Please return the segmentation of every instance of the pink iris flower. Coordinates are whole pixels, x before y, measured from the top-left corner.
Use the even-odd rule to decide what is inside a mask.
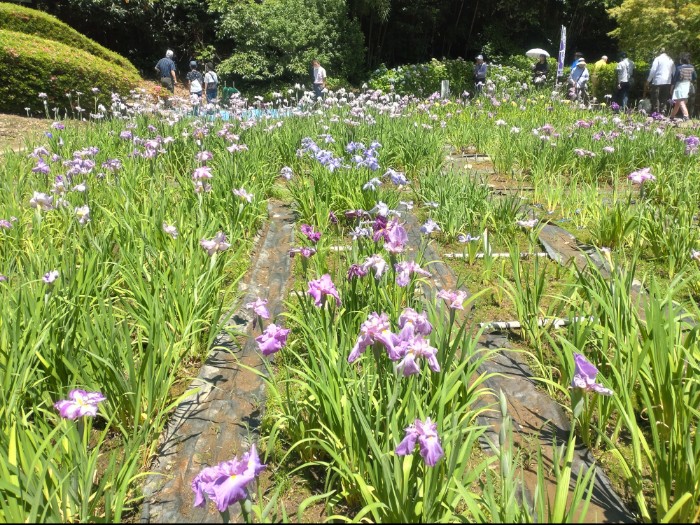
[[[194,506],[202,508],[205,504],[205,495],[215,503],[219,512],[225,512],[229,506],[237,502],[245,500],[248,496],[247,487],[266,467],[260,461],[255,445],[252,445],[250,451],[244,454],[240,460],[236,457],[232,461],[223,462],[214,467],[206,467],[192,480],[191,487],[195,495]]]
[[[467,292],[460,290],[455,291],[449,290],[441,290],[437,293],[437,297],[443,299],[448,304],[449,308],[463,310],[463,304],[467,297]]]
[[[271,355],[281,350],[286,343],[289,331],[291,330],[279,327],[273,323],[269,325],[263,333],[255,339],[262,354],[266,356]]]
[[[270,319],[270,314],[267,308],[268,299],[262,299],[258,297],[255,301],[245,304],[246,308],[253,310],[255,314],[264,319]]]
[[[397,273],[396,280],[396,284],[401,287],[407,286],[413,273],[427,277],[431,277],[431,273],[423,269],[414,261],[405,261],[395,264],[395,269]]]
[[[340,306],[341,303],[338,292],[329,274],[324,274],[319,280],[312,280],[308,282],[309,289],[308,287],[307,293],[313,297],[315,306],[319,307],[323,306],[326,296],[333,296],[336,300],[336,305]]]
[[[218,252],[227,250],[230,246],[230,243],[226,242],[227,240],[226,236],[223,232],[219,231],[214,238],[210,239],[202,239],[199,244],[207,251],[208,255],[212,256]]]
[[[56,402],[54,406],[59,412],[60,416],[66,419],[74,420],[80,417],[87,416],[95,417],[98,409],[98,403],[106,400],[106,398],[101,392],[90,392],[80,389],[74,389],[69,392],[69,399]]]

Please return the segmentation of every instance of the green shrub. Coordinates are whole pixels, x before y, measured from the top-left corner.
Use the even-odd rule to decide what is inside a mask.
[[[52,40],[48,40],[25,34],[0,29],[0,77],[5,80],[0,86],[0,111],[23,114],[25,107],[37,108],[40,103],[37,93],[44,92],[48,95],[49,108],[67,106],[66,93],[75,90],[83,92],[88,99],[92,87],[99,88],[103,98],[102,102],[108,105],[109,101],[107,97],[111,91],[123,93],[134,87],[140,80],[138,74],[94,56],[89,53]],[[86,100],[84,106],[91,107]]]
[[[605,94],[615,95],[617,82],[616,65],[618,64],[613,62],[597,68],[592,64],[588,65],[591,78],[592,95],[600,101],[605,101]],[[640,61],[635,63],[635,66],[630,94],[630,99],[637,99],[642,98],[644,86],[650,67],[648,63]]]
[[[137,74],[136,68],[125,58],[118,54],[103,47],[54,17],[40,11],[8,3],[0,3],[0,29],[38,36],[59,42],[90,53],[95,56],[123,67],[133,74]]]

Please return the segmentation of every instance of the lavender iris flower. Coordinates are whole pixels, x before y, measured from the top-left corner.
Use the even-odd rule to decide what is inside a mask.
[[[579,388],[588,391],[593,391],[602,395],[610,396],[613,395],[613,391],[596,382],[595,379],[598,372],[597,368],[592,364],[582,355],[575,352],[574,355],[574,360],[575,368],[571,386],[574,388]]]
[[[30,205],[32,208],[36,208],[47,211],[47,210],[51,210],[54,208],[53,203],[53,197],[43,193],[35,191],[32,198],[30,200]]]
[[[75,389],[70,391],[67,400],[61,400],[55,403],[54,407],[58,410],[61,417],[73,420],[85,416],[96,416],[99,403],[107,399],[101,392],[90,392],[80,389]]]
[[[367,258],[362,265],[363,271],[364,269],[367,273],[370,269],[374,269],[375,273],[375,279],[380,279],[382,275],[386,272],[387,268],[387,263],[380,255],[376,254]]]
[[[397,367],[397,371],[401,372],[405,377],[420,373],[418,359],[425,359],[430,369],[434,372],[440,372],[440,366],[437,360],[437,349],[433,347],[424,339],[422,335],[410,336],[408,331],[402,331],[397,338],[399,343],[397,352],[399,360]]]
[[[227,241],[226,235],[222,231],[218,231],[214,238],[208,240],[204,239],[200,240],[200,245],[207,251],[208,255],[212,256],[218,252],[227,250],[231,246]]]
[[[389,320],[386,312],[379,315],[375,312],[372,312],[366,321],[362,323],[357,341],[348,358],[348,362],[352,363],[360,357],[368,347],[391,336]]]
[[[213,174],[211,172],[211,168],[207,166],[200,166],[194,170],[192,177],[193,180],[198,181],[205,180],[209,180],[213,178]]]
[[[291,180],[292,176],[293,178],[293,172],[291,167],[286,166],[281,169],[280,174],[281,176],[287,180]]]
[[[308,281],[308,288],[307,292],[314,300],[315,306],[320,307],[324,304],[326,297],[330,295],[336,299],[336,306],[340,306],[341,303],[337,289],[333,283],[329,274],[324,274],[320,279]]]
[[[386,229],[384,248],[388,253],[399,253],[403,252],[408,242],[408,234],[401,224],[399,224],[398,219],[394,218],[388,225]]]
[[[308,258],[317,253],[317,251],[315,248],[305,247],[301,247],[299,248],[293,248],[289,250],[289,255],[292,259],[298,254],[302,255],[304,258]]]
[[[219,512],[225,512],[230,505],[247,498],[247,486],[266,468],[260,461],[255,445],[252,445],[250,451],[243,455],[239,461],[237,457],[230,461],[223,462],[214,467],[206,467],[192,480],[191,487],[195,495],[194,507],[203,507],[205,503],[205,495],[215,503]]]
[[[164,222],[163,221],[162,227],[163,231],[168,235],[169,235],[174,239],[178,238],[179,233],[177,229],[174,225],[170,225]]]
[[[349,268],[347,274],[347,279],[352,280],[359,277],[363,277],[368,274],[368,270],[361,265],[357,264],[352,264]]]
[[[650,172],[650,168],[647,167],[633,172],[627,178],[635,184],[642,184],[648,180],[653,181],[657,178]]]
[[[432,422],[429,416],[423,423],[420,419],[416,419],[414,423],[405,429],[405,436],[394,452],[398,455],[409,455],[413,453],[417,442],[420,448],[420,453],[426,465],[433,467],[444,454],[437,431],[437,424]]]
[[[437,294],[437,298],[444,299],[447,304],[448,304],[449,308],[463,310],[463,303],[467,297],[467,292],[460,290],[455,291],[442,289]]]
[[[261,335],[255,338],[255,339],[262,354],[266,356],[271,355],[279,351],[286,343],[289,331],[291,330],[279,327],[273,323],[269,325]]]
[[[245,307],[253,310],[256,315],[264,319],[270,319],[270,314],[267,308],[268,299],[262,299],[258,297],[255,301],[246,304]]]
[[[254,195],[247,192],[244,188],[239,188],[241,189],[236,189],[232,190],[233,194],[246,201],[249,203],[251,203]]]
[[[431,334],[433,328],[428,319],[425,311],[420,314],[411,308],[405,308],[401,314],[398,321],[398,326],[402,333],[402,337],[412,337],[416,334],[420,334],[426,336]]]
[[[414,261],[405,261],[395,264],[395,269],[397,273],[396,280],[397,285],[401,287],[407,286],[410,280],[410,277],[413,273],[427,277],[431,277],[431,273],[423,269]]]
[[[59,273],[58,270],[53,270],[48,272],[42,277],[43,281],[47,284],[52,284],[59,277]]]

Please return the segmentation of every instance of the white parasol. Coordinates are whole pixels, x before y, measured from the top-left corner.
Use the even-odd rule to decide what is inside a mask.
[[[542,49],[538,48],[535,48],[530,50],[525,53],[527,57],[534,58],[539,58],[539,56],[543,54],[547,57],[549,57],[550,56],[548,52]]]

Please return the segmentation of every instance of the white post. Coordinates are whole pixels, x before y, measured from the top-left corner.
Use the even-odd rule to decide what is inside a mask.
[[[444,99],[448,98],[449,94],[449,80],[442,80],[441,83],[441,98]]]

